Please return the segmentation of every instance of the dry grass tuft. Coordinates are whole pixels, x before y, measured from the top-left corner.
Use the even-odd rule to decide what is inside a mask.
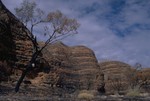
[[[139,87],[135,87],[134,89],[129,89],[126,95],[132,97],[140,96],[140,91]]]
[[[93,93],[89,91],[85,90],[84,90],[80,91],[80,93],[78,95],[78,99],[83,99],[89,101],[93,99],[94,97]]]

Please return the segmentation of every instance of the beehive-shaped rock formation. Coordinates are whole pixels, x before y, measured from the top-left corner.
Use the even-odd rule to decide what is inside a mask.
[[[0,0],[0,61],[7,61],[11,66],[12,67],[17,67],[22,68],[20,67],[25,67],[30,59],[31,58],[33,45],[28,36],[31,36],[31,34],[27,28],[6,8],[2,3]]]
[[[108,61],[100,63],[99,64],[99,65],[104,74],[104,79],[106,92],[111,93],[109,92],[114,93],[118,91],[122,91],[127,89],[128,87],[128,73],[130,72],[131,68],[131,66],[125,63],[117,61]]]
[[[71,52],[70,60],[72,64],[73,69],[72,67],[72,69],[76,71],[76,73],[77,71],[80,78],[80,82],[82,86],[80,86],[82,90],[83,89],[92,89],[94,88],[96,83],[95,84],[96,76],[100,74],[99,68],[97,62],[97,60],[93,51],[90,49],[84,46],[74,46],[76,47],[72,47],[70,48]],[[98,83],[98,80],[97,81]]]
[[[55,43],[57,44],[50,45],[45,49],[43,51],[43,57],[46,58],[44,59],[49,61],[47,62],[52,64],[50,64],[52,67],[52,71],[53,71],[59,75],[58,82],[58,84],[62,84],[68,86],[72,85],[79,89],[96,89],[97,85],[102,85],[99,83],[102,83],[102,79],[98,76],[102,73],[99,69],[99,66],[96,58],[93,51],[90,49],[84,46],[77,46],[71,47],[67,46],[60,42]],[[53,79],[52,81],[54,81]]]

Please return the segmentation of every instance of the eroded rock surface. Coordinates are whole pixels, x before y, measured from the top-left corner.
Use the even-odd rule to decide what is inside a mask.
[[[104,74],[104,79],[106,92],[109,93],[114,93],[119,91],[123,91],[128,89],[128,73],[130,72],[131,68],[131,66],[125,63],[117,61],[107,61],[105,62],[99,63],[99,65]]]
[[[88,90],[93,89],[97,89],[99,85],[100,87],[103,80],[103,79],[101,76],[102,72],[100,71],[98,63],[94,53],[92,50],[84,46],[77,46],[71,47],[67,46],[60,42],[55,43],[57,44],[49,45],[45,50],[44,48],[43,55],[44,59],[47,60],[51,67],[51,71],[49,72],[49,76],[53,74],[54,76],[48,79],[51,79],[51,82],[48,82],[52,85],[60,86],[61,87],[65,87],[69,89],[81,89],[79,90],[86,89]],[[57,78],[54,78],[55,77]],[[55,80],[52,80],[53,79]]]
[[[6,8],[2,3],[0,0],[0,55],[0,61],[6,61],[13,67],[15,67],[22,68],[26,66],[30,59],[32,54],[32,50],[33,46],[31,41],[28,36],[31,36],[31,34],[27,28]]]

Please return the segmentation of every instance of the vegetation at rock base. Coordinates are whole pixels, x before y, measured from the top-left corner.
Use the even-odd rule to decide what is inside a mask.
[[[132,88],[128,89],[128,90],[126,95],[131,97],[135,97],[140,96],[140,91],[139,87],[134,87],[134,90],[133,88],[131,89]]]

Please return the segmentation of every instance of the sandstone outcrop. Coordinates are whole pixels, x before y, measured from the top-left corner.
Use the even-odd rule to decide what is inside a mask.
[[[67,92],[71,93],[78,89],[79,90],[97,90],[104,93],[106,88],[106,92],[111,93],[127,90],[129,83],[129,77],[135,69],[131,69],[131,66],[125,63],[117,61],[109,61],[98,64],[97,60],[93,51],[85,46],[78,46],[70,47],[60,42],[56,42],[58,43],[48,45],[42,52],[42,55],[37,59],[38,65],[36,63],[36,67],[31,71],[28,76],[34,75],[32,77],[36,77],[30,81],[26,79],[23,83],[26,90],[27,84],[34,86],[41,85],[45,86],[38,86],[44,88],[43,92],[47,92],[47,96],[51,92],[55,91],[60,94],[63,87],[63,93]],[[24,69],[30,60],[33,52],[33,45],[30,39],[31,35],[32,35],[28,29],[4,6],[0,0],[0,81],[4,81],[6,80],[14,78],[13,84],[19,78],[11,74],[12,70],[15,67],[16,70]],[[150,69],[143,69],[136,74],[140,80],[138,81],[142,81],[141,86],[144,90],[149,90],[150,86]],[[29,86],[29,92],[31,90]],[[57,86],[57,90],[52,88],[56,88]],[[47,90],[48,87],[51,90]],[[14,76],[11,78],[10,75]],[[31,91],[33,91],[37,88],[33,88],[35,89]],[[39,44],[42,45],[42,43]]]
[[[70,60],[72,64],[72,68],[77,72],[80,78],[80,82],[82,86],[81,85],[81,89],[93,89],[99,85],[100,84],[101,84],[103,79],[101,77],[102,72],[99,69],[98,63],[94,53],[92,50],[84,46],[75,46],[70,48],[71,52]]]
[[[96,58],[93,51],[90,49],[84,46],[77,46],[71,47],[67,46],[60,42],[58,42],[55,44],[50,45],[43,50],[43,58],[48,61],[51,70],[50,71],[45,77],[51,76],[49,83],[52,86],[57,86],[61,87],[63,86],[68,89],[81,89],[79,90],[86,89],[88,90],[93,89],[97,89],[101,84],[103,80],[102,75],[101,77],[102,72],[99,70],[99,66]],[[41,79],[40,81],[42,81]],[[43,82],[45,82],[44,80]],[[48,82],[48,79],[47,80]]]
[[[107,61],[105,62],[99,63],[99,65],[104,74],[104,79],[106,92],[109,93],[115,93],[121,91],[127,90],[128,88],[128,73],[130,72],[131,68],[131,66],[125,63],[117,61]]]
[[[40,61],[44,61],[44,63],[40,68],[44,73],[45,77],[45,78],[39,74],[41,78],[42,78],[40,82],[44,81],[42,82],[45,84],[49,84],[52,86],[56,86],[63,87],[66,89],[94,89],[98,86],[96,85],[101,85],[101,77],[98,76],[101,75],[101,74],[96,58],[92,50],[84,46],[69,47],[65,45],[62,43],[58,42],[58,43],[50,45],[43,50],[42,55],[43,53],[43,58],[40,58],[39,62],[43,63]],[[1,55],[0,56],[0,61],[6,61],[12,68],[16,67],[16,70],[25,68],[29,61],[30,61],[33,50],[33,46],[32,41],[29,39],[32,35],[28,29],[2,4],[1,0],[0,1],[0,51]],[[33,74],[35,73],[30,73]]]
[[[31,34],[27,28],[6,8],[2,3],[0,0],[0,61],[8,61],[6,62],[12,66],[10,67],[17,67],[21,69],[21,68],[26,66],[31,57],[33,48],[33,45],[29,37],[27,36],[31,36]]]

